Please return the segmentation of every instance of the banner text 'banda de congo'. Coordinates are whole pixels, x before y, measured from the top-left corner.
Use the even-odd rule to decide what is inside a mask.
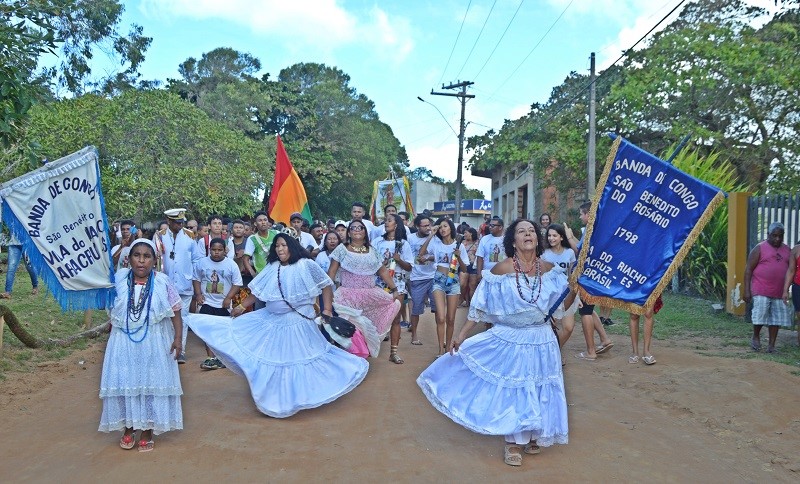
[[[725,194],[718,188],[687,175],[670,164],[619,137],[615,141],[599,183],[598,195],[591,209],[583,244],[573,278],[577,278],[582,299],[589,303],[619,308],[639,314],[652,307],[716,208],[725,200]]]
[[[23,250],[63,309],[101,309],[109,306],[114,295],[107,221],[100,183],[99,162],[96,150],[91,146],[80,151],[45,165],[34,171],[10,181],[0,186],[0,197],[2,201],[2,219],[23,246]]]

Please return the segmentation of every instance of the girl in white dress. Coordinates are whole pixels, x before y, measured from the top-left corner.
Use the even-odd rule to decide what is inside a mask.
[[[540,452],[539,446],[568,443],[567,409],[559,345],[547,317],[552,309],[560,307],[560,298],[566,294],[563,304],[567,307],[572,305],[576,293],[567,290],[567,280],[563,272],[553,270],[553,265],[540,259],[543,244],[539,227],[529,220],[520,219],[509,225],[502,242],[507,258],[485,272],[472,300],[468,318],[458,336],[450,344],[450,353],[435,360],[417,379],[418,385],[434,407],[457,423],[477,433],[505,436],[504,462],[515,467],[522,464],[522,452],[533,454]],[[478,322],[494,324],[491,328],[465,340],[473,326]]]
[[[110,314],[111,332],[105,352],[100,387],[100,395],[103,405],[99,430],[105,432],[124,430],[119,446],[126,450],[134,447],[136,430],[141,430],[138,447],[139,452],[151,451],[154,447],[153,436],[164,432],[183,428],[181,401],[182,390],[176,359],[182,350],[181,298],[166,275],[155,270],[156,252],[154,243],[147,239],[137,239],[131,247],[129,258],[130,269],[121,269],[115,276],[117,297]]]

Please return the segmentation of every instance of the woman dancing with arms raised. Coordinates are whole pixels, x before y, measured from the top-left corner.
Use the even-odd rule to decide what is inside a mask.
[[[570,307],[576,294],[568,289],[566,276],[560,271],[553,271],[553,265],[540,259],[544,246],[539,227],[529,220],[519,219],[511,224],[505,232],[503,244],[507,258],[483,274],[483,278],[473,297],[468,318],[458,336],[450,343],[450,354],[437,359],[418,377],[417,382],[433,406],[457,423],[477,433],[504,436],[506,442],[504,460],[507,465],[521,466],[523,452],[530,454],[539,453],[539,445],[566,444],[568,440],[567,406],[565,396],[559,344],[548,320],[551,311],[560,317],[561,297],[567,293],[562,305]],[[491,329],[466,339],[473,326],[481,322],[494,324]]]

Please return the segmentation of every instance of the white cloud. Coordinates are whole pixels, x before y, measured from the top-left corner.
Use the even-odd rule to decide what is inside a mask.
[[[142,0],[140,10],[147,17],[164,19],[187,18],[199,20],[222,20],[249,28],[256,35],[280,39],[290,46],[294,44],[305,44],[325,52],[357,44],[367,45],[383,56],[402,62],[413,48],[410,24],[405,18],[390,18],[386,12],[376,7],[371,10],[366,18],[361,18],[348,11],[335,0],[295,0],[291,2],[276,0]]]

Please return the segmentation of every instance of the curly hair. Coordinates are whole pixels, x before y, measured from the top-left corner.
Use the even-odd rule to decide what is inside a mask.
[[[535,221],[525,218],[518,218],[511,223],[506,229],[503,238],[503,245],[506,256],[510,257],[514,256],[515,252],[514,242],[516,229],[519,223],[524,222],[531,223],[535,229],[537,239],[536,254],[537,256],[541,256],[544,251],[544,241],[541,232],[541,228]]]

